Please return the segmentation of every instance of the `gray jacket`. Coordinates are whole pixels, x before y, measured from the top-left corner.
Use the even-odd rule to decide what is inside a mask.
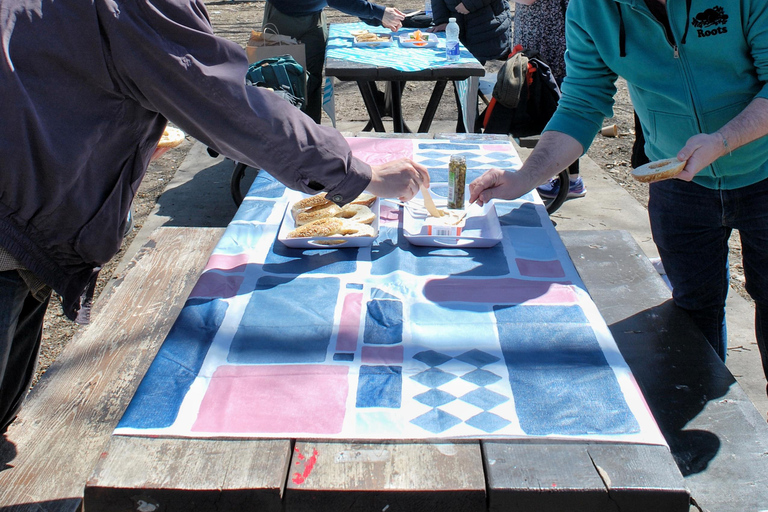
[[[189,134],[225,156],[265,170],[291,188],[313,193],[323,189],[341,205],[356,197],[370,182],[370,166],[354,158],[343,136],[331,128],[316,125],[309,118],[270,91],[245,85],[247,62],[242,47],[214,35],[204,3],[200,0],[56,0],[0,0],[0,39],[3,51],[0,65],[0,245],[62,296],[65,311],[72,319],[77,313],[81,295],[102,265],[115,255],[121,244],[125,218],[154,149],[168,119]]]

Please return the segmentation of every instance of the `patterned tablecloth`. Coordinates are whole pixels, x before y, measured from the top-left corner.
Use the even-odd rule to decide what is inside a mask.
[[[391,68],[402,72],[419,71],[457,64],[479,63],[476,58],[460,43],[460,60],[453,62],[447,62],[445,54],[445,33],[430,34],[430,37],[438,37],[438,46],[429,48],[415,48],[401,47],[397,40],[398,36],[413,32],[415,29],[405,29],[394,33],[383,27],[372,27],[362,22],[354,23],[338,23],[329,25],[329,36],[326,54],[326,59],[336,59]],[[478,77],[471,77],[467,79],[455,81],[462,107],[465,126],[474,127],[475,109],[477,104]],[[390,35],[394,38],[391,46],[374,48],[355,46],[353,33],[362,30]],[[327,76],[324,83],[323,107],[335,127],[334,80]]]
[[[532,194],[517,200],[496,202],[504,239],[491,249],[416,247],[403,237],[401,207],[382,202],[379,236],[370,248],[291,250],[275,239],[287,205],[299,196],[262,172],[213,253],[203,274],[147,373],[115,433],[124,435],[374,439],[545,437],[665,444],[609,331],[586,291],[538,197]],[[490,167],[517,168],[522,164],[512,145],[504,139],[470,135],[455,139],[349,138],[354,154],[372,164],[407,155],[431,169],[433,195],[445,197],[448,158],[457,152],[466,156],[469,182]]]

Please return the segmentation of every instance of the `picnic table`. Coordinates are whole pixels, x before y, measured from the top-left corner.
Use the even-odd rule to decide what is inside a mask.
[[[462,44],[459,61],[450,63],[445,60],[445,39],[442,33],[428,34],[438,40],[437,46],[425,48],[401,48],[397,38],[414,31],[403,30],[393,33],[379,27],[378,31],[393,35],[392,46],[382,47],[363,47],[354,45],[354,33],[364,30],[377,31],[365,23],[330,24],[325,66],[325,76],[340,80],[356,82],[365,104],[373,130],[384,133],[385,129],[373,92],[373,82],[378,81],[387,81],[387,97],[391,103],[391,111],[394,133],[405,133],[410,131],[403,120],[401,100],[405,81],[426,81],[435,83],[433,90],[417,131],[422,134],[428,132],[448,81],[454,82],[460,106],[459,117],[467,132],[473,132],[477,110],[479,76],[484,76],[485,69]],[[332,96],[331,90],[325,93]]]
[[[679,464],[675,464],[669,449],[662,445],[539,439],[462,439],[388,442],[377,440],[125,436],[111,435],[147,368],[200,281],[201,269],[213,270],[208,257],[227,235],[222,229],[159,228],[137,256],[132,269],[98,308],[94,324],[72,342],[34,390],[0,450],[6,469],[0,472],[0,506],[15,510],[78,510],[84,503],[87,510],[206,510],[210,509],[319,510],[353,509],[456,510],[620,510],[688,510],[689,493],[710,510],[758,510],[766,501],[765,425],[757,413],[703,339],[691,333],[691,322],[670,304],[668,289],[627,233],[606,231],[560,233],[569,257],[607,322]],[[703,437],[685,425],[716,434],[720,444],[694,442]],[[249,222],[242,216],[232,224]]]

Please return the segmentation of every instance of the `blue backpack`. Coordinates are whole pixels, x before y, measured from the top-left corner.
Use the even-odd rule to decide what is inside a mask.
[[[246,75],[246,84],[271,89],[297,107],[303,110],[306,102],[306,76],[303,68],[290,54],[263,59],[251,64]]]

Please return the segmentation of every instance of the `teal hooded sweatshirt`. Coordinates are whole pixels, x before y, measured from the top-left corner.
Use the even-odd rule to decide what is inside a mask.
[[[668,39],[664,27],[648,9],[644,0],[571,0],[567,12],[566,37],[567,46],[566,59],[567,73],[558,110],[545,129],[565,133],[577,139],[587,150],[605,118],[611,117],[616,78],[620,76],[626,79],[633,105],[641,121],[646,141],[645,152],[651,160],[674,157],[690,137],[699,133],[714,133],[738,114],[756,97],[768,98],[768,0],[667,0],[667,8],[673,39]],[[768,137],[763,137],[724,155],[693,178],[696,183],[711,189],[733,189],[747,186],[768,178]]]

